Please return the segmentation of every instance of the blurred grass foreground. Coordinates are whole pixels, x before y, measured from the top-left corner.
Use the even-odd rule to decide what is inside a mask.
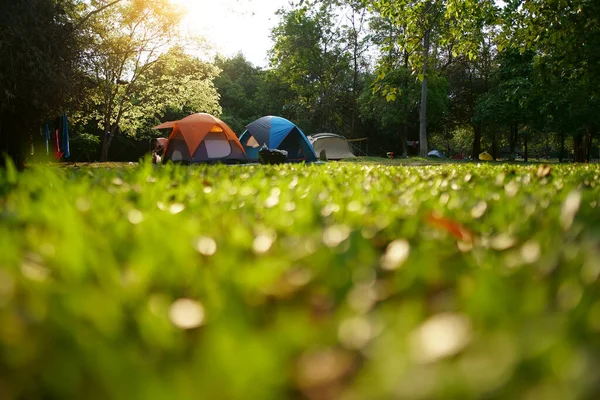
[[[146,163],[126,168],[76,168],[33,167],[20,174],[11,169],[0,172],[0,399],[478,399],[597,399],[600,394],[600,166],[594,165],[523,166],[466,164],[406,167],[330,163],[322,165],[159,167]]]

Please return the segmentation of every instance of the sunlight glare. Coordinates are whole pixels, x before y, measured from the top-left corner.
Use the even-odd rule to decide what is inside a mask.
[[[204,37],[211,48],[210,54],[213,55],[217,53],[230,57],[242,52],[247,60],[257,66],[264,67],[268,64],[267,59],[267,51],[271,48],[270,32],[277,22],[276,11],[281,8],[287,6],[287,0],[222,0],[218,1],[198,0],[171,0],[172,3],[183,8],[185,15],[182,25],[184,32]]]

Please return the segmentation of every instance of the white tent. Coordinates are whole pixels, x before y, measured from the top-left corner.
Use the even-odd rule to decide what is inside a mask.
[[[335,160],[340,159],[351,158],[355,157],[351,150],[347,140],[342,136],[331,133],[319,133],[314,135],[308,136],[308,139],[313,147],[313,148],[318,157],[324,149],[327,159]]]

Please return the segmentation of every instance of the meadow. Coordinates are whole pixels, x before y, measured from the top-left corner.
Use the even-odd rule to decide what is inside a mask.
[[[156,166],[145,160],[137,166],[32,166],[23,172],[0,170],[0,399],[447,399],[595,399],[600,393],[600,165],[518,165],[474,163],[407,166],[330,162],[322,165],[234,166]]]

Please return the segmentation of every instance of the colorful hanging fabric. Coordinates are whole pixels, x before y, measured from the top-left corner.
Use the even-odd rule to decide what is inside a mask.
[[[60,129],[58,128],[56,128],[54,132],[55,136],[56,147],[55,156],[56,159],[59,160],[62,158],[63,152],[61,151],[60,142]]]
[[[63,113],[61,121],[61,142],[62,146],[60,147],[64,150],[63,154],[65,158],[69,158],[70,156],[70,151],[69,134],[68,123],[66,115],[66,113]]]

